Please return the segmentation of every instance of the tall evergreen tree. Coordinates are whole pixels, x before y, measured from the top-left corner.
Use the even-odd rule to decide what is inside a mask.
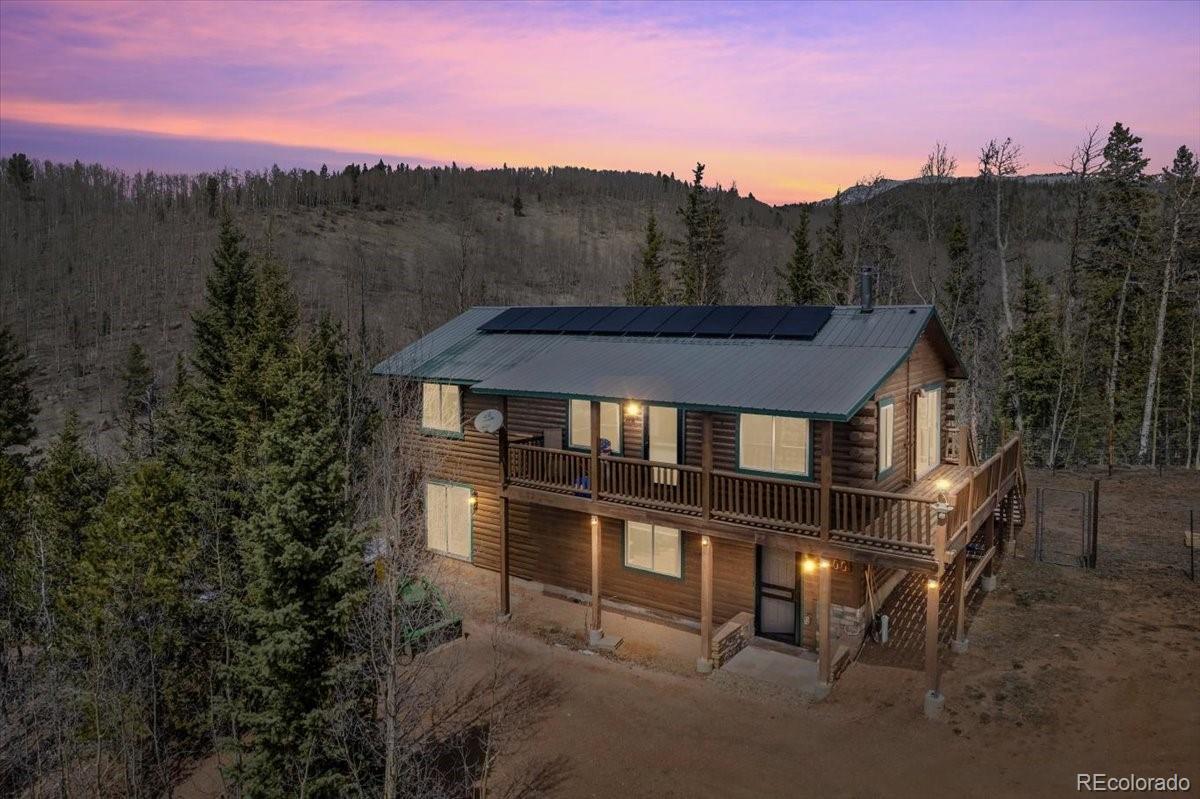
[[[184,477],[155,458],[134,463],[111,489],[87,529],[70,591],[71,615],[68,648],[88,672],[81,689],[88,730],[114,745],[114,757],[123,758],[123,792],[133,797],[166,795],[198,752],[207,727],[205,708],[207,684],[203,660],[196,657],[198,628],[193,618],[198,593],[194,569],[197,546],[187,527],[187,495]]]
[[[685,205],[677,210],[684,224],[684,238],[673,242],[676,281],[679,302],[689,305],[710,305],[720,303],[723,297],[723,282],[726,265],[726,224],[717,204],[714,192],[706,190],[703,184],[704,164],[697,163]]]
[[[72,410],[67,416],[63,429],[50,445],[45,460],[33,477],[30,509],[35,555],[37,562],[38,627],[45,636],[53,636],[59,611],[63,609],[64,594],[81,553],[86,528],[91,524],[108,488],[110,475],[98,458],[84,447],[76,414]]]
[[[968,232],[961,216],[957,215],[946,236],[945,245],[949,262],[949,269],[941,292],[937,293],[939,310],[951,338],[960,344],[969,333],[974,331],[974,325],[979,316],[982,285],[972,262]]]
[[[121,376],[121,392],[119,403],[121,414],[121,424],[126,437],[125,448],[132,456],[153,455],[156,448],[156,416],[160,402],[157,381],[144,349],[135,341],[130,347]]]
[[[778,273],[781,282],[777,292],[777,301],[781,304],[802,305],[817,304],[820,300],[821,292],[817,279],[814,260],[809,241],[809,209],[805,205],[801,210],[799,222],[792,233],[793,252],[785,268]]]
[[[1020,404],[1029,432],[1040,434],[1048,425],[1057,394],[1059,367],[1057,336],[1054,311],[1049,301],[1045,284],[1034,274],[1030,258],[1024,258],[1019,308],[1021,324],[1008,341],[1011,382],[1005,390],[1020,394]],[[1016,408],[1018,403],[1006,402],[1005,407]]]
[[[848,281],[850,266],[846,251],[844,211],[841,190],[833,197],[831,219],[827,226],[822,230],[817,258],[817,273],[819,281],[825,288],[827,300],[834,304],[846,304],[851,300],[845,291]]]
[[[9,655],[30,626],[30,610],[35,603],[33,589],[33,555],[28,523],[29,501],[29,468],[26,450],[36,434],[35,417],[38,410],[29,382],[34,370],[26,361],[13,333],[5,326],[0,326],[0,648],[0,683],[5,679]]]
[[[360,536],[353,530],[347,499],[347,465],[342,447],[341,390],[328,366],[332,354],[322,336],[315,336],[270,369],[269,380],[279,404],[264,432],[253,477],[256,501],[240,535],[247,576],[247,593],[243,604],[244,626],[251,636],[238,667],[248,706],[243,715],[251,735],[241,781],[248,796],[298,795],[335,796],[343,792],[347,766],[344,752],[334,752],[326,732],[337,700],[331,689],[346,661],[348,623],[365,587]],[[367,702],[365,695],[349,701]]]
[[[653,210],[648,217],[645,232],[645,240],[640,252],[639,261],[624,290],[625,301],[629,305],[662,305],[666,303],[665,291],[662,273],[665,262],[663,251],[665,240],[659,228]]]
[[[7,326],[0,326],[0,456],[10,458],[16,463],[24,465],[24,455],[13,451],[28,445],[36,433],[34,421],[39,409],[33,395],[29,381],[34,372],[33,366],[26,362],[26,356],[19,346],[15,336]]]

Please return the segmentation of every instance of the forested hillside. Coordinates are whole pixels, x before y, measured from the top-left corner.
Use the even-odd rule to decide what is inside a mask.
[[[1151,174],[1135,135],[1120,125],[1063,154],[1064,175],[1023,177],[1019,146],[1003,140],[955,155],[936,146],[915,182],[865,178],[844,198],[807,206],[771,207],[733,188],[708,187],[674,176],[564,168],[479,170],[383,164],[330,170],[201,175],[124,174],[96,165],[38,163],[17,155],[3,163],[0,318],[30,349],[43,436],[57,429],[65,409],[74,408],[100,432],[114,424],[120,373],[132,343],[144,347],[163,382],[191,336],[190,314],[200,303],[222,208],[229,208],[259,254],[271,254],[289,268],[306,318],[327,310],[341,318],[370,359],[386,354],[472,304],[619,302],[623,299],[756,303],[783,301],[855,302],[859,268],[876,269],[879,302],[936,302],[972,372],[973,386],[960,410],[983,445],[1003,426],[1026,429],[1036,458],[1052,462],[1169,460],[1195,464],[1198,291],[1195,162],[1185,149],[1168,174]],[[629,294],[625,285],[648,268],[665,283],[661,296]],[[689,260],[713,279],[704,296],[682,296]],[[651,213],[657,222],[648,248],[646,226]]]

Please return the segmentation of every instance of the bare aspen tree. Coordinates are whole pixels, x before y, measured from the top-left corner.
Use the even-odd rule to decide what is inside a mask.
[[[1143,417],[1139,436],[1138,461],[1145,462],[1151,426],[1151,419],[1161,363],[1164,337],[1174,269],[1180,253],[1182,236],[1195,194],[1197,179],[1196,163],[1186,148],[1181,148],[1175,162],[1176,175],[1165,169],[1169,194],[1167,200],[1171,213],[1171,229],[1168,239],[1167,253],[1164,259],[1162,280],[1155,326],[1155,334],[1143,406]]]
[[[922,302],[936,304],[938,283],[935,276],[937,261],[939,221],[946,189],[953,180],[957,167],[957,161],[944,143],[937,142],[920,169],[921,199],[920,210],[924,227],[926,250],[926,279],[929,292],[928,300],[918,286],[913,270],[909,270],[913,289]]]
[[[993,208],[993,233],[1001,283],[1000,289],[1005,335],[1006,340],[1016,330],[1010,296],[1008,266],[1008,251],[1010,243],[1008,221],[1004,208],[1004,187],[1007,181],[1017,176],[1023,167],[1021,160],[1021,147],[1009,137],[1001,142],[993,138],[982,148],[979,159],[980,177],[991,183]],[[1024,432],[1024,427],[1019,392],[1013,392],[1015,422],[1018,432]]]

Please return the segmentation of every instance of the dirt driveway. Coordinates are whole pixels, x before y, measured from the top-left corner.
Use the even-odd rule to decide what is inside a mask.
[[[940,721],[928,722],[921,713],[922,676],[919,672],[859,662],[849,668],[826,701],[810,705],[759,685],[717,674],[708,679],[555,646],[516,629],[502,636],[502,646],[513,666],[553,676],[557,699],[524,748],[504,767],[518,769],[531,762],[562,756],[568,766],[556,795],[567,797],[759,797],[768,796],[927,797],[962,791],[965,795],[1033,797],[1075,794],[1076,772],[1155,776],[1184,775],[1200,786],[1200,588],[1177,570],[1148,565],[1092,572],[1011,559],[1001,572],[998,590],[989,596],[970,623],[968,654],[944,654],[946,711]],[[465,665],[482,671],[491,662],[490,625],[476,621],[469,626],[475,634],[456,645]],[[1126,520],[1129,506],[1148,494],[1138,479],[1107,485],[1112,520]],[[1172,498],[1200,495],[1200,476],[1186,475],[1154,479],[1154,491]],[[1131,522],[1113,521],[1128,526],[1110,535],[1136,535]],[[1166,517],[1150,524],[1175,523]]]

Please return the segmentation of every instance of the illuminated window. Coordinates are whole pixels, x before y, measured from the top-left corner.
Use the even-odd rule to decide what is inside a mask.
[[[472,524],[471,489],[467,486],[431,481],[426,483],[426,513],[427,547],[433,551],[468,560],[472,557]]]
[[[458,434],[462,434],[460,388],[456,385],[433,383],[423,383],[422,428],[428,431]]]
[[[809,421],[803,418],[772,416],[756,414],[741,414],[739,418],[739,467],[748,470],[808,476],[810,471],[809,456]]]
[[[678,578],[682,576],[682,557],[681,532],[677,529],[637,522],[627,521],[625,533],[624,563],[626,567],[652,572],[666,576]]]
[[[590,401],[585,400],[571,399],[569,410],[569,447],[591,450],[591,416]],[[619,403],[600,402],[600,438],[608,440],[613,454],[619,454],[621,450],[621,416]]]
[[[878,472],[881,476],[891,470],[893,466],[894,427],[895,407],[893,402],[889,399],[881,401],[878,407]]]

